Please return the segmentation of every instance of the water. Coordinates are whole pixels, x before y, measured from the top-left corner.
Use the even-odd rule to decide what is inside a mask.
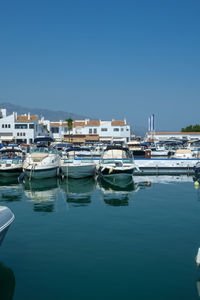
[[[14,213],[16,219],[10,228],[0,249],[0,299],[11,299],[13,293],[13,299],[68,299],[72,300],[81,299],[160,299],[199,299],[198,288],[200,277],[200,271],[195,264],[195,256],[200,245],[200,191],[194,189],[192,178],[188,177],[171,177],[163,176],[147,178],[135,178],[136,184],[124,190],[115,189],[107,184],[103,183],[97,185],[93,179],[65,181],[61,183],[56,179],[28,183],[21,185],[11,179],[9,183],[0,179],[0,193],[1,205],[7,205]]]

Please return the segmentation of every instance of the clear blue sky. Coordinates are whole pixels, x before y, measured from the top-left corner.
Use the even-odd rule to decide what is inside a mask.
[[[120,119],[126,117],[129,122],[137,128],[147,127],[147,118],[152,113],[156,113],[156,130],[177,130],[189,124],[200,123],[200,0],[194,0],[158,0],[128,1],[106,0],[36,1],[2,1],[0,3],[0,102],[4,101],[28,106],[63,110],[103,119]]]

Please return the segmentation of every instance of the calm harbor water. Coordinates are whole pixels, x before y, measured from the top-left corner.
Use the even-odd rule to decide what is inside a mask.
[[[28,182],[19,185],[17,181],[0,179],[0,204],[8,206],[15,213],[15,220],[10,228],[0,249],[0,299],[14,299],[88,299],[160,299],[199,299],[198,288],[200,294],[200,271],[195,264],[195,256],[200,245],[200,191],[195,189],[192,178],[187,176],[179,177],[159,176],[161,177],[141,177],[135,178],[135,183],[125,190],[117,189],[105,183],[96,183],[93,179],[73,180],[60,182],[56,179]]]

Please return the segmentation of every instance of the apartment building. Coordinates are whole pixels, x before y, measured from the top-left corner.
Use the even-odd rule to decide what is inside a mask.
[[[33,143],[35,137],[40,136],[44,136],[48,135],[47,129],[45,125],[41,123],[38,116],[34,115],[26,114],[18,116],[16,112],[14,112],[11,114],[7,116],[6,111],[6,109],[0,109],[0,141],[6,143],[4,142],[10,143],[8,142],[23,143]]]
[[[114,142],[119,143],[126,143],[130,141],[130,136],[131,134],[130,129],[130,125],[127,124],[126,120],[114,120],[110,121],[92,120],[87,119],[83,120],[75,120],[73,123],[73,127],[71,132],[70,132],[74,139],[77,136],[87,136],[87,139],[97,141],[97,140],[106,143],[110,143]],[[59,140],[64,140],[68,139],[69,135],[67,124],[67,122],[61,121],[57,122],[50,122],[50,130],[54,139]]]

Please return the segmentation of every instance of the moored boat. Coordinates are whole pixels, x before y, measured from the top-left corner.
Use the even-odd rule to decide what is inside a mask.
[[[26,176],[28,176],[31,180],[31,178],[35,179],[48,178],[55,177],[59,175],[60,159],[60,157],[57,150],[42,144],[38,145],[40,146],[35,147],[30,150],[30,153],[27,153],[26,158],[23,164],[23,170]]]
[[[81,157],[80,155],[81,149],[76,147],[72,147],[67,150],[66,155],[62,157],[61,162],[61,167],[62,173],[65,177],[74,178],[81,178],[92,177],[95,175],[96,169],[96,165],[91,155],[86,157]]]
[[[119,146],[108,146],[104,151],[101,159],[99,164],[98,171],[99,176],[103,178],[106,181],[113,184],[113,185],[122,186],[122,187],[131,184],[129,183],[133,180],[132,176],[135,168],[136,167],[134,163],[133,158],[128,148],[126,148]]]
[[[21,173],[22,172],[22,168],[24,155],[23,151],[18,147],[17,147],[8,146],[1,149],[0,150],[0,175],[4,175],[8,176],[10,174],[12,175]]]

